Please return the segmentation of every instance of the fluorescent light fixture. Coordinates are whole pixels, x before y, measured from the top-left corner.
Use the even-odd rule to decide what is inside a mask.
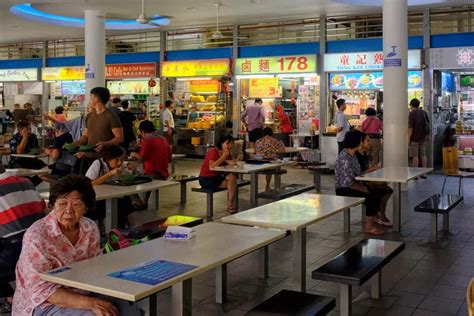
[[[35,8],[30,4],[19,4],[11,7],[10,12],[20,17],[31,20],[56,25],[70,27],[84,28],[86,19],[82,18],[63,16],[42,11]],[[157,25],[143,24],[138,23],[134,20],[105,20],[105,28],[108,30],[129,30],[152,29],[157,28]],[[151,19],[151,22],[160,26],[166,26],[170,24],[169,19],[155,14]]]
[[[210,77],[188,77],[184,78],[177,78],[177,81],[182,81],[199,80],[212,80],[212,78]]]
[[[317,74],[313,73],[301,73],[299,74],[278,74],[277,77],[280,78],[290,78],[288,79],[295,78],[304,78],[317,77]]]
[[[257,75],[238,75],[237,74],[236,79],[248,79],[265,78],[273,78],[276,76],[272,75],[264,75],[261,74]]]

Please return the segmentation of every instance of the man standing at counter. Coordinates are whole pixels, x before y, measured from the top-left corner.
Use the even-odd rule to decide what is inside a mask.
[[[262,138],[262,134],[263,128],[265,121],[265,114],[263,106],[263,102],[261,98],[256,98],[254,104],[247,106],[246,110],[242,114],[241,118],[242,122],[246,125],[249,134],[249,138],[250,148],[253,148],[255,143],[258,139]]]
[[[410,101],[411,110],[409,114],[409,121],[408,123],[409,127],[408,131],[409,139],[409,151],[412,158],[412,167],[419,167],[419,159],[421,159],[421,166],[426,169],[427,163],[426,150],[427,146],[427,142],[429,135],[430,127],[428,115],[424,110],[419,108],[420,106],[420,101],[415,98]],[[426,178],[423,175],[422,178]]]
[[[344,112],[346,108],[346,104],[344,99],[338,99],[336,102],[337,108],[338,106],[338,111],[336,115],[336,123],[337,133],[336,138],[338,145],[338,153],[340,153],[343,149],[343,143],[346,133],[350,130],[350,126]]]

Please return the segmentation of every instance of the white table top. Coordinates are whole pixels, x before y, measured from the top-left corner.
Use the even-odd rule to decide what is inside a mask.
[[[317,131],[313,134],[306,133],[298,134],[290,134],[291,137],[314,137],[319,135],[319,131]]]
[[[390,182],[405,183],[417,177],[424,175],[433,171],[433,168],[424,168],[402,167],[387,167],[362,175],[356,178],[356,180],[365,181]]]
[[[285,147],[285,152],[279,154],[290,153],[299,153],[311,150],[310,148],[304,147]],[[255,154],[255,149],[253,148],[249,148],[244,151],[249,154]]]
[[[242,212],[221,218],[223,222],[232,224],[270,228],[274,228],[294,231],[299,230],[343,211],[348,208],[356,206],[364,202],[363,198],[346,197],[331,195],[322,195],[314,193],[304,193],[299,195],[261,206]]]
[[[34,159],[48,157],[48,155],[46,154],[34,154],[12,154],[9,156],[19,158],[27,158]]]
[[[6,169],[6,171],[10,173],[12,176],[21,177],[27,177],[31,176],[42,175],[50,173],[51,170],[49,169],[38,169],[40,170],[32,169],[19,168],[17,169]]]
[[[97,257],[70,265],[70,270],[53,275],[41,274],[41,278],[48,281],[80,289],[131,301],[136,301],[162,290],[184,280],[191,278],[260,248],[284,237],[284,232],[215,223],[207,223],[194,227],[197,236],[188,241],[172,241],[160,238],[115,252]],[[107,276],[107,274],[154,259],[159,259],[197,266],[199,267],[195,269],[154,286],[119,279]]]
[[[171,181],[152,180],[153,181],[137,185],[123,186],[110,185],[106,184],[95,186],[94,187],[96,194],[96,200],[103,200],[121,197],[139,193],[152,191],[163,188],[171,186],[178,185],[179,183]],[[45,199],[49,199],[49,192],[41,192],[40,196]]]
[[[209,169],[212,171],[231,173],[238,173],[247,174],[265,170],[274,169],[287,165],[290,165],[296,163],[293,161],[289,161],[287,162],[284,161],[280,162],[276,162],[260,164],[249,164],[245,163],[243,167],[231,166],[228,165],[211,168]]]
[[[186,158],[185,157],[187,156],[184,154],[172,154],[172,159]]]

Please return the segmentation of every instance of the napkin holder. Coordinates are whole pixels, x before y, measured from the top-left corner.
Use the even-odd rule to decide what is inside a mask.
[[[193,228],[189,227],[177,226],[169,226],[166,231],[164,235],[164,238],[170,240],[188,240],[194,237],[195,236],[195,232]]]

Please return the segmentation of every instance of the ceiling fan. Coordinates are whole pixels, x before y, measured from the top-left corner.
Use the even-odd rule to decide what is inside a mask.
[[[168,21],[169,20],[174,18],[172,16],[160,15],[149,16],[146,14],[145,1],[146,0],[141,0],[141,10],[140,14],[137,19],[135,19],[136,22],[140,24],[146,24],[156,26],[166,26]],[[101,18],[109,18],[117,20],[129,20],[129,18],[107,14],[107,15]]]
[[[222,3],[220,2],[215,2],[214,5],[216,9],[216,29],[211,35],[212,39],[217,40],[221,40],[227,38],[232,38],[232,35],[225,35],[221,32],[219,24],[220,10]],[[249,37],[245,36],[243,37],[237,37],[240,39],[246,39]]]

